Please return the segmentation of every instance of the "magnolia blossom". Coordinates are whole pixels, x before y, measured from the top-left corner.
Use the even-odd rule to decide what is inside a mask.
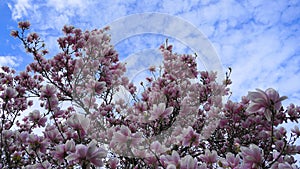
[[[190,126],[186,129],[184,129],[182,136],[183,139],[182,144],[184,146],[193,146],[191,145],[197,146],[199,143],[200,135],[194,131],[192,127]]]
[[[239,156],[240,155],[236,155],[235,157],[235,155],[231,153],[227,153],[226,156],[226,158],[225,159],[221,159],[220,162],[221,162],[223,167],[225,168],[228,167],[226,168],[238,169],[239,165],[239,164],[241,160]]]
[[[248,147],[241,147],[241,154],[243,161],[243,167],[248,169],[252,169],[259,168],[261,165],[263,161],[263,154],[260,149],[257,145],[252,144]]]
[[[193,156],[188,155],[186,156],[181,159],[180,160],[180,168],[183,169],[198,169],[197,160],[192,157]]]
[[[300,131],[298,126],[295,126],[292,130],[291,128],[291,132],[297,135],[297,137],[300,137]]]
[[[50,85],[47,84],[47,85],[42,88],[41,91],[41,98],[50,98],[54,97],[54,96],[56,92],[56,88],[54,86]]]
[[[103,159],[106,157],[107,151],[102,148],[98,148],[95,141],[91,141],[88,145],[84,145],[82,144],[76,145],[76,152],[72,153],[65,158],[69,161],[77,161],[81,163],[88,162],[93,164],[96,166],[102,166],[103,164]]]
[[[211,151],[207,149],[205,150],[205,154],[201,155],[200,158],[203,162],[211,164],[216,162],[217,161],[217,157],[218,157],[217,153],[214,149],[211,153]]]
[[[59,162],[63,162],[63,161],[68,154],[71,153],[75,153],[76,149],[75,146],[75,142],[73,140],[69,140],[64,144],[62,144],[55,147],[55,151],[53,153],[54,158],[58,159]]]
[[[162,154],[161,159],[164,163],[165,164],[168,166],[172,167],[173,166],[180,166],[180,157],[178,153],[178,152],[173,150],[171,155],[163,155]]]
[[[87,132],[90,126],[90,119],[86,117],[82,114],[74,114],[67,120],[67,124],[73,128],[75,130],[81,131],[81,134],[85,135],[86,133],[87,135]]]
[[[173,110],[173,107],[166,108],[166,104],[165,103],[161,103],[157,105],[154,105],[153,108],[153,112],[152,110],[151,115],[149,119],[150,121],[162,118],[164,118],[171,114]]]
[[[132,148],[138,145],[142,140],[141,135],[140,133],[132,133],[129,129],[129,128],[125,126],[121,126],[120,130],[113,133],[112,139],[110,143],[110,147],[112,147],[117,151],[132,151],[132,149],[131,150],[128,148]]]
[[[35,110],[29,113],[29,120],[37,124],[39,125],[37,126],[40,126],[45,127],[47,119],[46,117],[41,117],[40,111],[36,110]]]
[[[269,122],[271,120],[272,112],[272,111],[276,111],[280,110],[282,103],[281,105],[281,101],[285,100],[288,97],[284,96],[280,97],[277,91],[271,88],[269,88],[265,91],[263,91],[259,89],[255,89],[258,91],[248,93],[248,98],[252,101],[247,109],[248,112],[252,112],[254,113],[262,109],[263,110],[265,111],[265,116]]]
[[[8,99],[8,100],[13,98],[17,96],[18,93],[17,92],[14,88],[8,87],[6,89],[0,97],[4,99],[4,100]]]
[[[156,154],[161,154],[166,152],[167,150],[167,148],[158,141],[153,141],[155,142],[151,143],[150,147],[151,151],[152,151]]]

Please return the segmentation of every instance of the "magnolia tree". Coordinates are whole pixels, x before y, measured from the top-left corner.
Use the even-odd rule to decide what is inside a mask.
[[[33,55],[34,62],[28,65],[25,71],[19,72],[5,66],[1,68],[0,93],[1,114],[0,129],[0,168],[113,168],[151,168],[174,169],[178,168],[187,169],[210,168],[252,169],[263,168],[297,168],[296,164],[295,155],[300,153],[300,145],[295,144],[300,135],[300,129],[296,126],[289,131],[281,125],[288,122],[298,122],[300,115],[300,107],[290,104],[287,108],[283,108],[281,102],[287,97],[281,97],[275,89],[257,90],[249,93],[239,102],[226,101],[230,93],[228,86],[231,82],[229,77],[231,70],[226,73],[226,78],[222,84],[216,82],[216,72],[197,71],[196,56],[184,54],[182,55],[172,52],[172,46],[165,44],[160,47],[163,58],[162,67],[149,67],[149,76],[140,85],[133,84],[124,74],[126,70],[125,65],[118,60],[118,54],[110,43],[110,36],[106,34],[107,28],[101,30],[85,31],[69,26],[63,27],[64,36],[57,39],[61,52],[52,57],[46,57],[48,52],[38,34],[25,32],[30,28],[30,22],[19,22],[20,31],[11,31],[12,36],[21,40],[27,52]],[[137,88],[141,88],[143,92],[138,92]],[[38,128],[41,132],[36,132]]]

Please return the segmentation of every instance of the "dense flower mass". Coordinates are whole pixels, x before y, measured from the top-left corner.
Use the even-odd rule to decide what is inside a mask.
[[[0,76],[0,168],[37,168],[41,169],[60,168],[94,168],[101,167],[114,169],[119,168],[199,169],[228,168],[234,169],[299,168],[295,155],[300,154],[300,146],[297,142],[300,136],[300,131],[297,125],[289,131],[283,124],[290,122],[298,123],[300,116],[300,107],[293,104],[284,109],[281,102],[287,97],[281,95],[275,90],[271,88],[264,91],[259,89],[249,93],[238,102],[222,100],[230,94],[228,87],[231,83],[230,76],[231,68],[227,74],[223,84],[216,82],[216,72],[197,71],[196,55],[181,54],[173,53],[173,47],[167,44],[160,47],[163,58],[162,66],[158,67],[150,66],[149,71],[150,76],[145,78],[146,82],[140,83],[142,91],[125,76],[125,64],[119,61],[117,52],[110,43],[110,36],[106,34],[107,28],[101,30],[83,31],[72,26],[63,27],[64,36],[57,39],[61,52],[57,53],[53,58],[47,57],[48,52],[40,36],[36,33],[26,33],[30,28],[30,22],[19,22],[20,31],[11,31],[12,36],[21,40],[27,52],[33,55],[35,61],[28,65],[24,71],[18,72],[6,66],[1,67]]]

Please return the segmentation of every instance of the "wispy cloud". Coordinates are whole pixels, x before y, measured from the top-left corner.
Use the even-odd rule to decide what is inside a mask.
[[[19,65],[17,61],[17,58],[13,56],[0,56],[0,66],[4,66],[15,67]]]
[[[30,0],[16,0],[11,3],[8,3],[8,7],[12,10],[12,18],[15,20],[22,19],[20,18],[26,17],[28,16],[28,12],[31,8],[32,7],[30,3]]]

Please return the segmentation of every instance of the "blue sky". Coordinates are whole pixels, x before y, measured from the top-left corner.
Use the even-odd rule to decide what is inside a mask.
[[[101,28],[117,19],[125,16],[147,12],[154,12],[167,14],[178,17],[190,23],[196,27],[210,40],[218,55],[225,71],[229,65],[233,70],[232,76],[233,84],[231,88],[233,93],[232,98],[237,100],[248,91],[257,88],[265,89],[272,86],[282,94],[289,97],[285,104],[292,102],[300,105],[300,5],[300,0],[282,0],[276,1],[254,0],[243,0],[239,1],[227,0],[220,1],[214,0],[205,0],[201,1],[193,0],[182,1],[156,0],[149,1],[131,0],[124,1],[120,0],[111,1],[79,0],[50,0],[46,1],[40,0],[1,0],[0,5],[1,14],[0,35],[1,40],[0,51],[0,65],[12,66],[18,70],[24,69],[25,65],[31,62],[32,58],[25,53],[18,41],[9,36],[10,30],[17,28],[17,21],[28,20],[32,23],[32,30],[41,34],[51,52],[49,57],[54,55],[57,50],[56,45],[56,38],[62,35],[61,30],[64,25],[72,25],[84,29]],[[166,37],[158,34],[145,34],[129,38],[117,44],[116,47],[120,52],[121,59],[141,64],[143,59],[136,57],[141,53],[146,54],[149,49],[157,49],[160,44],[164,43]],[[171,38],[171,43],[175,43],[175,52],[191,52],[185,45]],[[153,62],[158,62],[159,58],[153,56]]]

